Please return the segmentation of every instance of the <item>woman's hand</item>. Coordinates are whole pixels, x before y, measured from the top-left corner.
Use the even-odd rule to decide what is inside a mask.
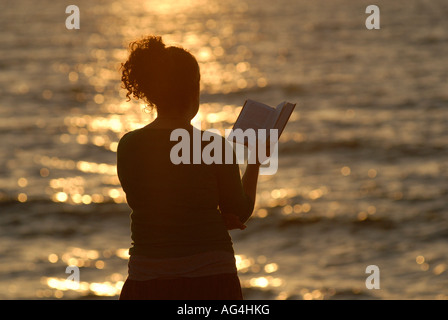
[[[243,230],[246,228],[246,227],[247,226],[242,223],[237,215],[229,213],[224,213],[226,214],[222,214],[223,220],[225,225],[228,231],[229,230],[238,229]]]

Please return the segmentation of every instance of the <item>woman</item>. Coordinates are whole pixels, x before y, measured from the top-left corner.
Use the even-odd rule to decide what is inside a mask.
[[[227,230],[245,228],[244,224],[253,212],[259,168],[258,164],[248,165],[242,180],[233,150],[233,164],[173,164],[170,158],[170,151],[177,142],[169,140],[173,129],[183,128],[192,134],[194,130],[190,122],[199,110],[200,75],[198,63],[190,53],[179,47],[166,47],[159,36],[151,36],[131,43],[129,59],[122,65],[122,81],[129,97],[140,99],[157,109],[157,118],[151,123],[144,127],[125,134],[120,141],[117,152],[117,168],[120,181],[131,209],[131,232],[132,244],[128,268],[129,273],[119,299],[242,299],[241,286],[238,278],[231,238]],[[214,136],[223,140],[223,156],[231,147],[222,136]],[[191,145],[190,157],[198,150]]]

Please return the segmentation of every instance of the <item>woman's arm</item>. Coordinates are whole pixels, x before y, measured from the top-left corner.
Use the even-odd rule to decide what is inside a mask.
[[[255,204],[257,183],[259,172],[259,164],[248,164],[245,172],[242,179],[242,187],[244,192],[251,201]],[[224,222],[228,230],[237,229],[245,230],[246,226],[241,221],[239,217],[235,214],[231,213],[222,213]]]
[[[245,173],[244,174],[242,180],[243,189],[246,195],[250,197],[250,198],[255,204],[256,196],[257,184],[260,164],[248,164],[246,167]]]
[[[256,149],[251,152],[251,155],[248,161],[245,172],[242,179],[242,183],[244,191],[250,198],[253,202],[255,204],[257,184],[259,173],[259,169],[261,164],[258,158],[258,153]],[[262,147],[266,148],[265,149],[266,160],[270,156],[270,145],[268,144],[261,145],[257,143],[257,148]]]
[[[235,154],[233,148],[229,142],[222,138],[224,143],[223,146],[223,155],[228,153],[233,155],[233,159],[232,163],[224,163],[216,165],[218,177],[219,205],[220,210],[224,218],[229,224],[227,229],[233,229],[229,225],[235,228],[244,228],[243,223],[249,219],[253,211],[256,194],[256,188],[258,177],[258,165],[247,165],[243,178],[241,178],[239,165]],[[234,222],[239,222],[236,226]],[[232,215],[237,216],[232,218]]]
[[[220,178],[219,184],[221,188],[220,197],[220,208],[225,222],[228,229],[245,229],[244,223],[249,219],[253,211],[256,199],[256,195],[258,178],[261,163],[256,158],[252,159],[258,154],[254,152],[249,160],[242,178],[240,177],[238,164],[236,164],[236,157],[230,144],[224,144],[229,149],[225,151],[233,153],[234,164],[221,166],[225,170],[220,170]],[[270,157],[270,147],[266,147],[266,156]]]

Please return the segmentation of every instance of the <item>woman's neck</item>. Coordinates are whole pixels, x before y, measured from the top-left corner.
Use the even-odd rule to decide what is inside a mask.
[[[156,128],[165,128],[170,129],[183,128],[187,128],[191,127],[190,120],[191,122],[191,120],[184,117],[166,116],[158,116],[153,122],[148,125],[149,127]]]

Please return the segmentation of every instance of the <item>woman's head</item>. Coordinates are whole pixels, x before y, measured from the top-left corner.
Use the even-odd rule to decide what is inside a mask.
[[[194,57],[189,52],[182,48],[172,46],[166,47],[160,36],[149,36],[130,44],[130,53],[127,61],[122,66],[122,80],[124,87],[127,91],[128,100],[132,96],[137,99],[141,99],[151,106],[156,108],[159,115],[174,117],[187,117],[191,118],[197,113],[199,105],[200,75],[198,63]]]

